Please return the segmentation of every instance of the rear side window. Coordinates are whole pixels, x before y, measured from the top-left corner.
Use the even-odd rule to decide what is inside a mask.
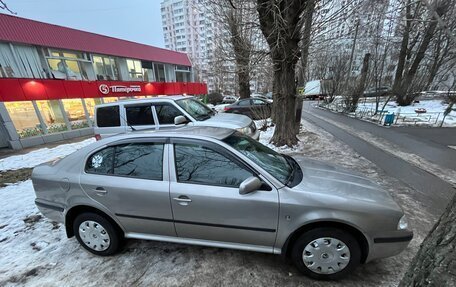
[[[87,161],[85,170],[89,173],[114,175],[155,180],[162,180],[163,176],[163,157],[164,143],[132,143],[130,144],[124,144],[106,148],[91,155]]]
[[[86,169],[85,167],[86,172],[92,173],[103,174],[108,174],[112,173],[113,163],[114,149],[113,147],[109,147],[97,152],[90,156],[86,164]]]
[[[119,106],[106,106],[108,107],[103,107],[97,108],[96,114],[97,126],[100,127],[113,127],[120,126]]]
[[[128,106],[126,107],[126,111],[127,121],[129,125],[154,125],[154,122],[151,107],[150,105],[146,105],[142,106]]]
[[[178,116],[183,115],[176,107],[170,104],[162,104],[158,105],[155,105],[157,116],[159,123],[163,125],[164,124],[174,124],[174,118]]]
[[[163,162],[163,155],[164,143],[135,143],[133,144],[129,144],[116,146],[113,173],[115,175],[134,177],[155,180],[162,180]]]
[[[245,101],[241,101],[237,104],[240,106],[249,106],[250,104],[250,100],[243,100]]]

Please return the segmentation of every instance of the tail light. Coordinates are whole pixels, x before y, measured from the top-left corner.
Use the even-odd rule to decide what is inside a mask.
[[[225,106],[224,109],[224,111],[227,111],[231,109],[229,106]]]
[[[94,136],[96,140],[97,141],[101,140],[101,135],[99,134],[95,134],[95,136]]]

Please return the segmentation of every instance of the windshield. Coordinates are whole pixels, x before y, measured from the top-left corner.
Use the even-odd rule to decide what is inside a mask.
[[[293,173],[293,167],[289,163],[285,157],[249,137],[237,132],[223,140],[223,141],[243,154],[260,166],[281,182],[287,184]]]
[[[193,98],[187,98],[189,99],[184,99],[176,101],[176,103],[195,119],[199,121],[203,121],[209,118],[213,115],[215,114],[215,112],[205,105],[197,100]]]

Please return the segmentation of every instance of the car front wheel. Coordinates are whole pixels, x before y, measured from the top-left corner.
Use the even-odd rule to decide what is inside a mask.
[[[315,279],[324,280],[335,280],[343,278],[354,270],[359,264],[361,260],[361,250],[356,238],[346,231],[334,228],[316,228],[303,234],[298,238],[293,247],[291,256],[294,263],[301,272],[306,275]]]
[[[109,221],[99,214],[93,213],[83,213],[78,215],[74,221],[73,227],[74,233],[79,243],[87,250],[94,254],[102,256],[107,256],[115,254],[120,249],[121,237],[114,226]]]

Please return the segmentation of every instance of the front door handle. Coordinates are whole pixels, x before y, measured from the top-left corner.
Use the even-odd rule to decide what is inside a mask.
[[[184,205],[189,205],[187,204],[193,201],[188,197],[184,195],[181,195],[181,196],[173,198],[173,200],[177,201],[179,203],[177,204]]]

